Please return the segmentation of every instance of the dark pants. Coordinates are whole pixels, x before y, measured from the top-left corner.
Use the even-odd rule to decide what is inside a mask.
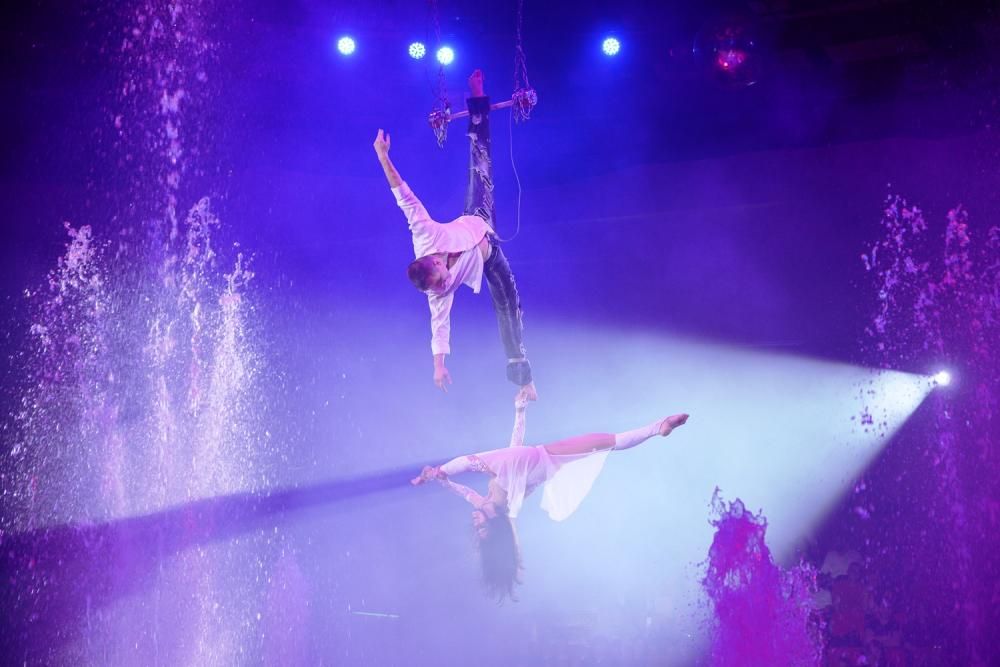
[[[514,383],[522,386],[532,382],[531,368],[527,359],[523,340],[522,312],[516,284],[508,262],[495,235],[488,235],[492,251],[484,264],[484,272],[496,315],[500,334],[507,359],[507,378]],[[493,192],[492,164],[490,158],[489,97],[479,97],[468,99],[469,119],[470,157],[469,180],[464,214],[481,216],[495,231],[495,206]]]

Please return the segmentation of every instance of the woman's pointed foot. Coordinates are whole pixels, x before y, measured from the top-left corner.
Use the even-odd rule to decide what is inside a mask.
[[[662,436],[667,436],[676,428],[686,423],[689,417],[687,413],[683,413],[670,416],[666,418],[660,423],[659,430],[659,434]]]

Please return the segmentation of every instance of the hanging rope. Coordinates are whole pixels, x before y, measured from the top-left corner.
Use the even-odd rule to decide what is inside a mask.
[[[523,25],[523,0],[517,0],[516,38],[515,49],[513,107],[509,121],[508,132],[510,161],[517,185],[516,222],[515,232],[504,241],[511,241],[519,235],[521,224],[522,187],[514,158],[513,135],[513,121],[529,120],[531,111],[537,103],[537,94],[530,84],[527,73],[526,58],[523,47],[522,29]]]
[[[501,242],[508,242],[514,240],[519,234],[521,223],[521,211],[522,189],[521,183],[514,159],[513,134],[513,119],[515,114],[513,110],[508,119],[509,154],[512,168],[517,186],[516,215],[515,217],[516,225],[514,233],[509,237],[504,238],[497,234],[497,236]]]

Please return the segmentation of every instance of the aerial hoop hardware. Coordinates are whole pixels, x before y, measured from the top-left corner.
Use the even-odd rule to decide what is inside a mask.
[[[523,7],[523,0],[518,0],[515,52],[514,89],[510,100],[491,105],[491,110],[511,108],[514,121],[519,122],[529,120],[532,109],[537,105],[538,99],[537,93],[528,82],[526,62],[522,41]],[[468,111],[451,112],[451,105],[448,99],[445,82],[444,65],[440,63],[438,72],[437,101],[435,107],[428,116],[428,122],[435,135],[439,146],[443,147],[447,138],[448,125],[452,120],[469,116]],[[441,45],[439,13],[436,0],[430,0],[435,32],[439,49]]]

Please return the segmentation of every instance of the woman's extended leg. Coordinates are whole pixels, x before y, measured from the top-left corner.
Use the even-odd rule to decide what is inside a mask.
[[[612,448],[615,446],[615,435],[607,433],[592,433],[563,439],[543,446],[550,455],[568,455],[585,454]]]
[[[552,455],[572,455],[585,454],[608,449],[624,450],[633,447],[656,435],[666,436],[675,428],[685,423],[688,418],[688,414],[678,414],[666,418],[644,427],[618,434],[594,433],[568,438],[544,445],[547,452]]]

